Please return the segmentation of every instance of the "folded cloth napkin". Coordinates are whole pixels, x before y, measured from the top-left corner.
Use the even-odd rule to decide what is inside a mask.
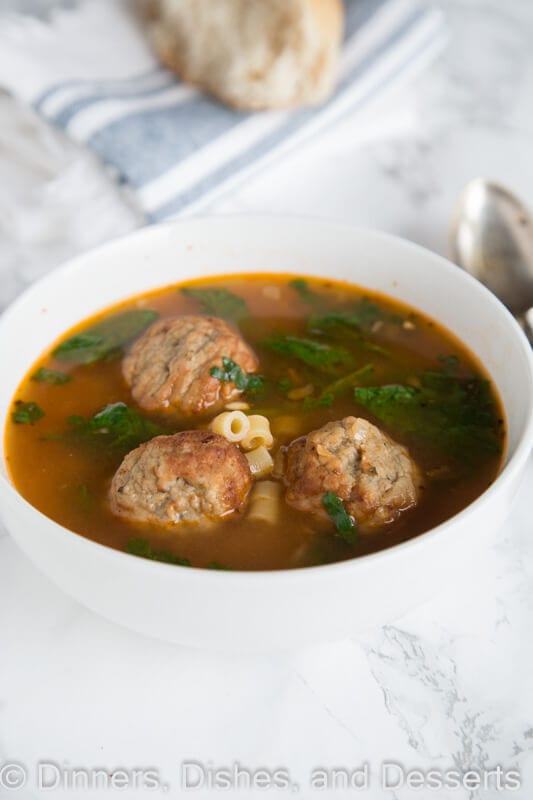
[[[0,15],[0,85],[62,129],[74,140],[92,149],[112,171],[115,177],[132,188],[148,221],[158,221],[200,207],[230,185],[348,113],[359,114],[385,90],[417,72],[439,53],[446,39],[442,15],[425,0],[348,0],[345,38],[337,87],[332,97],[319,108],[248,113],[228,109],[178,81],[173,74],[158,65],[128,0],[65,0],[43,19],[20,13]]]

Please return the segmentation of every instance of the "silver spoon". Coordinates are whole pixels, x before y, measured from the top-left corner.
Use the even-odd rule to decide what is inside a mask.
[[[496,294],[521,323],[531,343],[533,344],[533,220],[527,208],[515,196],[498,184],[478,178],[468,183],[459,198],[453,214],[450,235],[452,259]]]

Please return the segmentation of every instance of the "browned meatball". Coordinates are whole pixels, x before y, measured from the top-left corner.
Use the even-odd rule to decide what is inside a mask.
[[[248,462],[236,446],[217,434],[200,430],[182,432],[167,436],[158,436],[127,454],[112,480],[110,492],[111,509],[115,514],[133,520],[165,526],[186,522],[199,522],[211,518],[219,518],[243,509],[252,481]]]
[[[286,451],[284,478],[287,487],[286,498],[288,503],[298,509],[327,516],[321,499],[328,490],[334,492],[343,502],[346,510],[354,519],[363,532],[377,528],[393,521],[405,510],[416,504],[421,486],[421,477],[418,469],[405,448],[392,440],[375,426],[362,418],[348,417],[340,421],[331,422],[291,443]]]
[[[123,375],[130,387],[134,398],[140,406],[149,411],[161,411],[174,408],[188,415],[201,414],[208,410],[216,411],[242,392],[231,382],[222,382],[210,375],[210,369],[215,366],[222,367],[222,357],[226,356],[236,362],[244,372],[250,373],[256,371],[258,364],[256,356],[233,328],[219,318],[188,315],[158,320],[136,341],[123,361]]]

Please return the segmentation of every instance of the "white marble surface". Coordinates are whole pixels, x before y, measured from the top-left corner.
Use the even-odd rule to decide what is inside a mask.
[[[19,761],[30,770],[27,786],[17,791],[0,790],[0,798],[113,796],[114,791],[76,791],[65,786],[46,793],[35,788],[36,763],[50,760],[64,767],[157,768],[170,797],[256,796],[248,790],[180,790],[179,767],[187,759],[228,766],[237,761],[250,769],[287,767],[301,791],[257,791],[260,796],[342,797],[452,799],[533,797],[533,553],[530,499],[533,474],[532,461],[520,497],[497,546],[481,553],[467,580],[390,626],[353,640],[285,656],[242,658],[199,653],[141,638],[99,619],[62,595],[20,554],[6,534],[0,531],[0,778],[4,762]],[[468,179],[481,174],[503,181],[533,205],[533,4],[526,0],[440,0],[452,26],[449,52],[415,83],[380,108],[364,133],[348,121],[217,203],[211,210],[318,214],[390,230],[446,254],[448,218],[457,192]],[[4,306],[23,286],[67,256],[134,227],[139,220],[91,159],[42,128],[4,97],[0,104],[0,302]],[[384,789],[379,778],[383,761],[426,770],[473,769],[482,779],[495,767],[520,770],[521,789]],[[369,762],[367,789],[319,791],[307,787],[311,769],[324,766],[358,767]],[[128,798],[146,797],[150,791],[129,789],[121,793]]]

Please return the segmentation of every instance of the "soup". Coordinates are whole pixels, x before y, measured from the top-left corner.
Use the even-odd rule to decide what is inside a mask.
[[[157,290],[114,307],[72,329],[32,368],[17,391],[6,430],[6,462],[14,485],[31,504],[60,524],[99,543],[143,557],[191,567],[242,570],[287,569],[341,561],[383,549],[420,534],[462,510],[493,482],[501,465],[506,433],[501,404],[484,370],[462,343],[431,319],[389,297],[335,281],[274,273],[203,279]]]

